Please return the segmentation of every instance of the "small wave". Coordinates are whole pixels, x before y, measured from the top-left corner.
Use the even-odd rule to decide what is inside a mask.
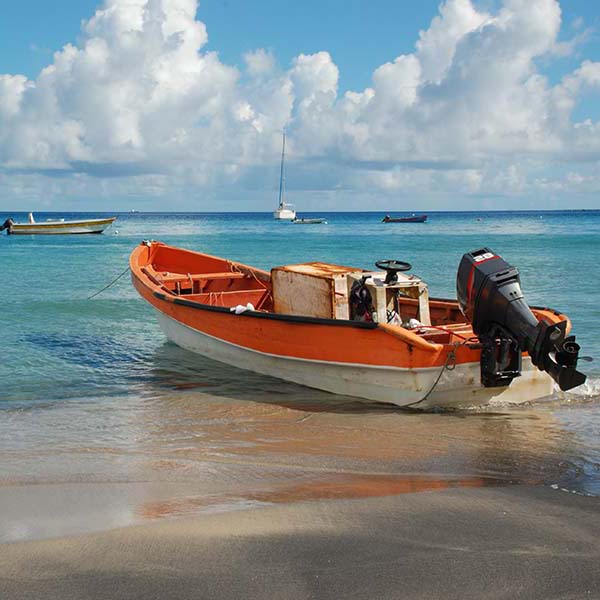
[[[556,387],[556,397],[560,400],[566,402],[600,401],[600,377],[588,377],[585,383],[567,392],[563,392]]]
[[[51,353],[64,361],[96,369],[113,369],[115,365],[129,365],[145,361],[145,354],[138,349],[111,336],[93,335],[75,335],[52,332],[26,334],[22,340],[41,349]]]

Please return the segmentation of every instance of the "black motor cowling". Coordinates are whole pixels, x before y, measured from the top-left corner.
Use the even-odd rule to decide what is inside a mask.
[[[5,221],[0,227],[0,232],[6,229],[8,234],[12,233],[12,228],[14,224],[14,221],[10,218],[9,218],[5,220]]]
[[[537,319],[525,301],[520,285],[519,272],[487,247],[463,255],[457,274],[457,295],[460,308],[472,326],[482,345],[481,356],[481,375],[483,386],[490,387],[509,385],[513,378],[521,374],[521,351],[527,351],[534,365],[550,374],[562,390],[571,389],[585,382],[586,376],[576,370],[579,348],[574,336],[566,337],[567,321],[550,324]]]

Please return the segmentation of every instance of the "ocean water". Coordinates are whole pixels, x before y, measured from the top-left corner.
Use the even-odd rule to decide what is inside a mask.
[[[238,498],[303,481],[353,474],[434,477],[448,482],[474,478],[482,481],[533,482],[573,492],[600,495],[600,211],[431,213],[427,224],[381,224],[381,213],[323,213],[329,224],[304,226],[273,222],[270,214],[120,214],[112,228],[97,236],[0,236],[0,277],[4,290],[1,310],[2,358],[0,362],[0,486],[52,483],[120,482],[182,482],[201,485],[195,496]],[[145,238],[230,258],[267,269],[278,264],[319,260],[370,268],[380,258],[407,260],[428,283],[432,296],[455,297],[456,269],[463,253],[486,245],[519,268],[527,302],[561,309],[570,316],[583,354],[596,360],[579,364],[590,377],[583,388],[523,407],[506,406],[504,410],[415,415],[372,403],[331,395],[221,365],[167,344],[149,307],[138,297],[126,274],[98,297],[88,298],[126,270],[129,253]],[[128,515],[141,514],[133,501],[122,501]],[[37,213],[39,222],[57,215]],[[9,215],[22,222],[27,215],[14,213]],[[67,219],[82,215],[60,214]]]

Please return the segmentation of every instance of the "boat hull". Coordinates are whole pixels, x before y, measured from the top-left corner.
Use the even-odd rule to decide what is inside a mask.
[[[273,212],[274,220],[292,221],[296,218],[296,214],[295,210],[287,209],[279,209]]]
[[[425,223],[427,220],[427,215],[420,215],[422,216],[406,217],[402,217],[392,218],[394,217],[385,218],[381,221],[384,223]]]
[[[291,221],[295,224],[327,224],[327,221],[323,218],[302,218],[300,219],[296,218]]]
[[[100,234],[116,220],[115,216],[107,219],[96,219],[81,221],[54,221],[48,222],[20,224],[16,223],[12,225],[10,235],[54,235],[77,234]]]
[[[522,376],[513,381],[509,387],[487,388],[480,385],[479,362],[458,364],[451,372],[439,367],[423,368],[405,368],[325,361],[271,354],[235,344],[197,330],[169,316],[155,307],[159,325],[170,341],[183,348],[214,360],[240,368],[333,393],[393,404],[398,406],[425,409],[436,407],[464,407],[500,403],[521,403],[550,395],[553,391],[553,382],[549,376],[535,368],[528,357],[524,357]],[[425,394],[433,389],[431,393],[424,399]],[[438,383],[434,385],[442,370]]]

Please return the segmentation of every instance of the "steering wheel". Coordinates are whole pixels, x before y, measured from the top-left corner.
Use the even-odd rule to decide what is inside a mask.
[[[391,284],[397,282],[397,276],[398,272],[404,272],[409,271],[412,267],[411,263],[388,259],[380,260],[375,263],[376,267],[385,271],[386,271],[386,275],[385,284]]]

